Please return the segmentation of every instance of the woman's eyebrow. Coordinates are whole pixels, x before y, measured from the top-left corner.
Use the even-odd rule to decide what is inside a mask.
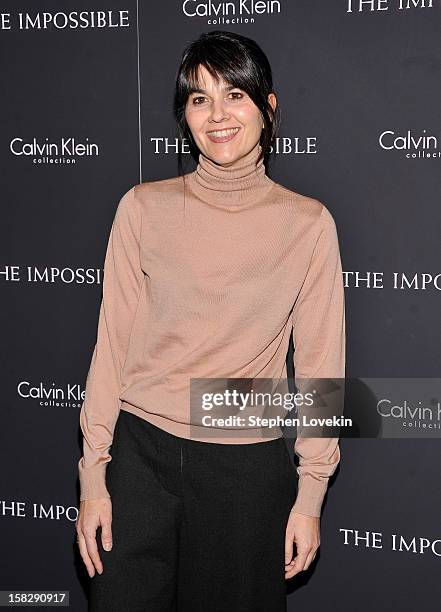
[[[207,94],[209,93],[205,90],[201,88],[195,87],[196,88],[191,88],[189,93],[191,94],[194,93],[198,93]],[[232,85],[227,85],[221,88],[224,91],[229,91],[236,88],[236,86]]]

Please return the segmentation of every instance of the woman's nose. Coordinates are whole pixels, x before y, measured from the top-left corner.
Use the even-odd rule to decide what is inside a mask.
[[[223,100],[219,100],[217,101],[213,101],[213,103],[211,109],[210,118],[218,122],[225,119],[228,115],[228,114],[225,108],[225,104]]]

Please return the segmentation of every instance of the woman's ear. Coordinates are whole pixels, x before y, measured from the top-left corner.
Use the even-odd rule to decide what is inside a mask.
[[[268,101],[273,111],[273,115],[277,105],[277,100],[276,96],[272,91],[268,96]]]

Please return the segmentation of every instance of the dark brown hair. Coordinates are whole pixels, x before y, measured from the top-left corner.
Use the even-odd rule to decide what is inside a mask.
[[[216,30],[200,34],[198,39],[192,42],[185,48],[177,74],[173,108],[176,123],[178,139],[188,141],[191,155],[197,161],[199,150],[193,138],[185,117],[185,110],[188,98],[193,91],[198,88],[198,70],[200,65],[204,66],[217,82],[222,78],[225,82],[246,92],[261,112],[264,125],[260,140],[262,151],[259,161],[262,156],[267,167],[270,150],[280,126],[280,112],[278,102],[274,113],[268,101],[268,95],[274,92],[271,66],[266,55],[254,40],[233,32]],[[180,173],[182,173],[182,159],[179,153],[178,162]]]

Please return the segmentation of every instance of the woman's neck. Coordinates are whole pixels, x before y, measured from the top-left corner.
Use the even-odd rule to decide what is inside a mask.
[[[271,188],[273,183],[266,174],[263,157],[257,162],[261,149],[259,141],[248,153],[228,166],[223,166],[214,162],[201,152],[196,170],[190,174],[192,187],[195,193],[202,199],[212,204],[228,207],[235,207],[250,203],[254,201],[259,201]]]

